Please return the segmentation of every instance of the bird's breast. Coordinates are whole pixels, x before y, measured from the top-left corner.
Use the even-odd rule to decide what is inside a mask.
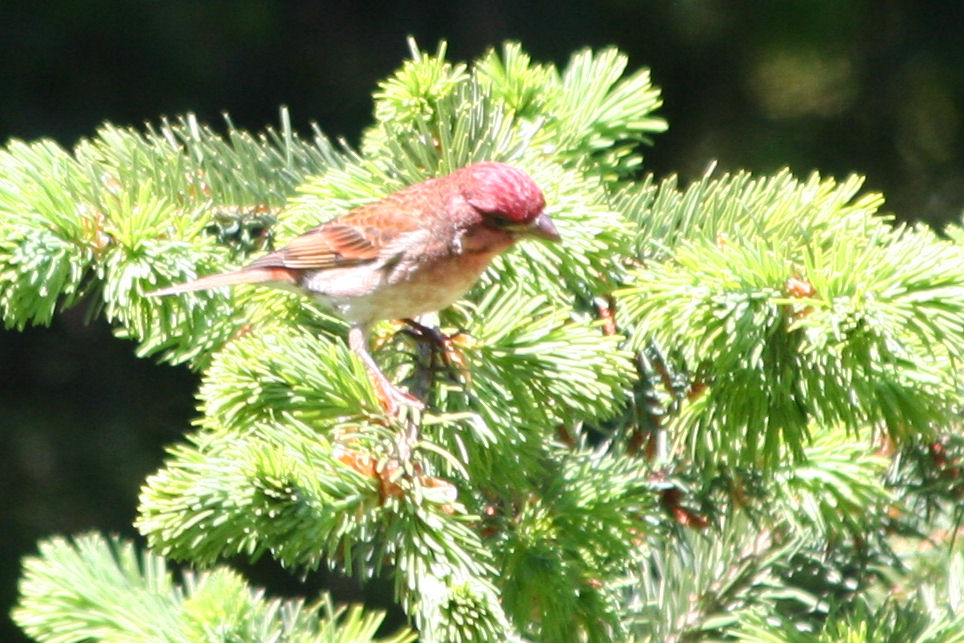
[[[356,323],[390,319],[409,318],[446,308],[473,286],[495,256],[509,246],[509,242],[480,247],[470,242],[440,256],[403,255],[393,260],[375,264],[306,272],[301,285],[323,303],[349,321]]]

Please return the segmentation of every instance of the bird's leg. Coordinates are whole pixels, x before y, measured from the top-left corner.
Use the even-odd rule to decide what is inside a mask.
[[[403,405],[420,409],[424,409],[424,404],[414,396],[398,388],[385,376],[368,351],[368,330],[366,325],[355,325],[350,328],[348,335],[349,346],[361,359],[367,370],[377,396],[387,414],[392,415],[397,415],[399,406]]]
[[[380,369],[368,351],[368,329],[366,325],[354,325],[349,329],[348,340],[350,348],[362,359],[374,387],[377,396],[385,412],[391,416],[397,416],[402,405],[422,409],[424,405],[419,399],[393,385]],[[403,420],[403,426],[396,435],[395,444],[395,454],[386,466],[385,472],[379,474],[384,486],[391,483],[392,472],[400,466],[405,467],[412,457],[412,451],[419,438],[420,426],[409,413]]]

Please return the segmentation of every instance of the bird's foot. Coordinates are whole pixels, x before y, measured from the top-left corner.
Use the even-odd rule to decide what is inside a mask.
[[[432,367],[436,367],[436,359],[439,358],[443,367],[452,370],[459,370],[466,380],[470,379],[466,366],[465,359],[454,340],[464,334],[461,330],[451,335],[447,335],[437,328],[424,325],[412,319],[403,319],[409,328],[402,331],[417,340],[424,341],[428,344],[432,351],[430,363]]]
[[[394,416],[398,415],[401,407],[405,406],[421,410],[425,408],[425,404],[415,396],[397,387],[388,380],[382,373],[369,370],[369,377],[372,383],[377,397],[383,409],[387,415]]]
[[[351,327],[348,334],[349,346],[361,360],[365,367],[377,398],[386,414],[390,416],[397,416],[402,405],[418,409],[425,409],[424,403],[415,396],[396,387],[382,372],[368,351],[367,344],[367,325],[358,324]]]

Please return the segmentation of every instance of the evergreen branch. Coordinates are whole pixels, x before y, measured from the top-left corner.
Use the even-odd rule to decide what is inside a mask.
[[[649,69],[642,69],[621,80],[628,59],[613,47],[594,53],[586,49],[574,54],[562,74],[559,89],[546,107],[556,126],[545,130],[546,142],[564,150],[573,165],[601,175],[611,181],[624,178],[636,170],[642,164],[642,156],[636,153],[639,143],[648,142],[650,134],[664,131],[668,128],[664,119],[651,115],[662,103],[658,89],[651,86]]]
[[[49,324],[57,310],[70,306],[85,294],[99,239],[96,234],[96,217],[92,212],[79,208],[72,198],[72,188],[88,181],[85,173],[67,153],[53,142],[41,141],[30,145],[12,140],[0,154],[0,214],[4,221],[0,242],[0,315],[6,328],[22,329],[30,324]]]
[[[290,325],[274,328],[263,326],[233,341],[217,354],[210,368],[206,371],[199,393],[207,425],[230,430],[242,434],[247,433],[255,426],[285,421],[291,419],[321,428],[322,423],[353,417],[380,416],[381,410],[370,388],[364,368],[341,341],[325,340],[298,330]]]
[[[455,327],[464,328],[469,338],[463,344],[468,363],[472,364],[471,385],[475,400],[469,407],[489,418],[489,424],[497,425],[513,416],[527,419],[527,423],[544,428],[575,419],[606,419],[615,413],[635,373],[627,355],[619,350],[620,337],[604,335],[597,322],[574,320],[565,309],[553,309],[545,296],[532,297],[514,287],[489,289],[477,306],[455,308],[445,317],[453,319]],[[519,373],[526,373],[525,380],[518,377]],[[563,372],[568,381],[559,380]]]
[[[958,592],[959,450],[936,432],[957,430],[964,338],[964,264],[957,246],[923,229],[894,228],[879,212],[880,195],[859,195],[862,180],[736,175],[706,176],[681,190],[675,179],[628,181],[640,163],[639,146],[665,127],[647,70],[625,76],[626,58],[613,49],[577,52],[564,69],[534,62],[513,42],[471,64],[445,61],[445,43],[428,55],[411,42],[412,59],[378,86],[374,122],[357,151],[335,148],[317,129],[312,142],[299,139],[283,111],[281,128],[253,136],[228,125],[222,134],[188,116],[139,131],[106,126],[68,152],[49,142],[9,143],[0,153],[0,313],[7,328],[42,322],[87,297],[139,351],[204,369],[197,433],[143,486],[138,527],[161,554],[203,565],[232,555],[272,556],[286,566],[307,571],[323,564],[366,580],[390,570],[398,600],[426,640],[607,640],[631,635],[651,640],[768,636],[807,631],[824,636],[949,636],[960,618],[934,606]],[[145,290],[244,263],[250,255],[402,187],[484,158],[522,167],[542,188],[564,244],[523,244],[495,263],[472,292],[438,319],[451,337],[443,357],[387,321],[373,328],[375,357],[389,375],[429,401],[429,410],[386,417],[340,338],[345,325],[307,300],[247,287],[166,299],[144,298]],[[263,599],[232,573],[219,568],[175,584],[155,555],[138,560],[130,545],[91,538],[47,543],[26,568],[18,621],[40,639],[186,640],[233,636],[240,640],[363,640],[372,638],[379,617],[312,606]],[[898,444],[897,462],[885,476],[885,448],[873,453],[856,439],[883,426]],[[893,546],[895,529],[912,541],[952,542],[934,561]],[[880,595],[886,571],[923,590],[911,599],[888,603]],[[655,445],[666,434],[675,449],[648,449],[645,432]]]
[[[312,141],[304,141],[292,129],[288,112],[282,107],[280,131],[270,126],[258,136],[235,128],[225,114],[226,131],[223,136],[209,126],[198,122],[192,113],[172,121],[165,119],[157,126],[148,123],[145,132],[105,124],[93,139],[81,141],[74,151],[79,163],[100,169],[114,192],[128,192],[146,181],[156,186],[157,193],[185,206],[218,204],[279,206],[285,203],[293,191],[307,176],[344,162],[344,157],[316,127]]]
[[[493,549],[499,552],[502,568],[502,595],[506,608],[527,635],[543,641],[579,640],[604,641],[623,636],[620,619],[621,609],[616,581],[639,563],[645,549],[642,542],[660,514],[653,483],[637,461],[613,456],[602,450],[566,452],[556,450],[555,460],[539,478],[529,494],[506,503],[505,510],[513,513],[496,517],[491,524],[494,528]]]
[[[109,320],[121,323],[118,334],[141,341],[140,354],[161,353],[171,361],[192,361],[199,365],[237,329],[224,303],[201,296],[185,298],[186,304],[142,300],[143,291],[159,284],[182,280],[223,267],[230,259],[226,241],[203,236],[218,205],[258,207],[280,204],[307,174],[344,161],[319,131],[311,144],[296,137],[283,110],[281,132],[270,128],[257,137],[228,127],[227,139],[189,116],[143,132],[104,125],[93,139],[80,141],[71,155],[47,140],[31,144],[12,141],[0,154],[0,206],[8,223],[0,236],[0,313],[7,328],[49,323],[56,311],[70,307],[90,293],[97,293]],[[101,290],[94,278],[105,281]]]
[[[256,439],[212,435],[201,439],[201,447],[176,447],[165,469],[151,477],[143,490],[138,526],[155,549],[168,556],[203,563],[238,554],[256,558],[266,552],[286,566],[311,570],[323,563],[366,578],[375,577],[386,565],[395,565],[396,596],[421,629],[459,624],[459,636],[449,640],[488,640],[504,636],[507,625],[489,578],[493,575],[489,554],[443,494],[437,497],[430,492],[437,479],[408,475],[390,462],[360,464],[357,453],[337,459],[329,446],[307,427],[299,435],[290,427],[281,431],[264,426]],[[274,435],[285,442],[264,441]]]
[[[375,104],[375,117],[377,122],[394,122],[411,125],[419,118],[434,113],[436,104],[449,96],[459,84],[467,80],[466,65],[462,63],[453,65],[444,60],[448,44],[444,41],[440,41],[435,56],[427,55],[420,51],[414,39],[409,36],[408,43],[412,59],[404,62],[401,68],[390,77],[378,83],[379,90],[374,93]]]
[[[682,240],[673,250],[670,261],[652,262],[635,273],[636,285],[621,292],[622,311],[633,331],[633,344],[640,349],[648,339],[671,347],[697,387],[706,391],[682,409],[679,438],[694,457],[710,448],[721,459],[777,461],[782,443],[798,455],[811,420],[824,424],[842,423],[853,430],[883,422],[893,436],[928,432],[932,423],[947,423],[958,401],[956,362],[960,359],[964,326],[964,264],[951,246],[922,231],[892,230],[869,221],[865,203],[847,204],[843,196],[811,181],[810,186],[794,186],[797,196],[783,199],[798,205],[813,197],[821,200],[810,204],[811,219],[799,218],[799,207],[783,211],[796,213],[792,224],[799,234],[791,235],[775,215],[767,215],[764,231],[743,228],[739,236]],[[870,237],[853,234],[870,228]]]
[[[46,641],[109,640],[142,640],[175,641],[184,628],[184,617],[178,609],[182,599],[163,558],[147,554],[138,555],[132,543],[115,540],[109,541],[98,535],[80,535],[72,542],[59,538],[40,543],[40,556],[24,559],[24,573],[20,587],[20,601],[12,616],[30,636]]]
[[[627,184],[614,194],[614,207],[639,226],[636,238],[637,255],[642,258],[667,259],[682,240],[710,244],[742,244],[744,239],[766,238],[769,242],[788,246],[788,252],[813,245],[830,249],[846,238],[863,246],[868,240],[889,229],[887,218],[876,214],[883,201],[881,194],[858,195],[864,179],[854,175],[839,184],[832,179],[824,179],[814,172],[804,183],[793,177],[787,169],[773,175],[756,177],[745,171],[713,178],[714,165],[710,165],[703,177],[681,190],[675,176],[654,184],[650,176],[639,183]]]
[[[661,105],[659,91],[651,85],[648,70],[643,69],[625,78],[621,78],[628,59],[613,48],[596,53],[586,50],[575,53],[561,75],[553,65],[533,65],[517,43],[506,42],[499,55],[492,49],[476,63],[474,70],[481,83],[492,92],[494,97],[521,118],[534,123],[545,122],[533,141],[543,152],[550,151],[564,156],[567,165],[602,175],[611,181],[626,177],[641,165],[642,157],[636,153],[639,142],[649,142],[649,135],[665,131],[667,122],[651,114]]]
[[[150,545],[162,554],[205,564],[223,557],[241,554],[254,558],[275,548],[274,555],[290,566],[317,567],[327,552],[333,562],[350,551],[351,538],[346,537],[354,530],[365,530],[370,507],[378,504],[378,486],[336,460],[329,445],[305,428],[300,434],[289,428],[287,445],[271,444],[260,438],[218,434],[198,440],[198,446],[176,446],[172,451],[166,467],[149,478],[142,491],[137,527],[148,537]]]
[[[626,626],[642,640],[660,641],[717,638],[752,614],[777,614],[792,621],[801,632],[821,627],[830,606],[848,604],[874,583],[878,569],[894,561],[887,558],[883,538],[891,496],[880,477],[885,461],[838,430],[817,430],[813,443],[806,448],[802,462],[783,465],[770,480],[753,471],[730,470],[702,484],[702,490],[689,490],[703,507],[717,507],[713,525],[698,535],[691,530],[677,531],[671,539],[659,531],[645,539],[650,546],[647,563],[637,575],[626,576],[633,606]],[[681,488],[681,482],[667,477],[663,482]],[[699,477],[698,471],[686,475]]]
[[[628,627],[638,640],[655,641],[703,640],[718,637],[725,627],[735,624],[743,611],[762,605],[764,611],[775,611],[778,599],[790,599],[800,603],[811,603],[813,598],[804,591],[795,591],[785,587],[776,574],[775,565],[781,560],[786,561],[804,544],[798,540],[784,540],[768,529],[754,529],[744,516],[737,514],[722,522],[718,533],[700,534],[684,530],[674,539],[655,542],[650,552],[650,561],[626,582],[634,583],[626,588],[632,595],[628,615]]]
[[[564,159],[565,164],[615,180],[635,171],[643,158],[635,153],[640,142],[648,142],[648,135],[666,130],[665,120],[651,115],[661,104],[658,90],[651,85],[648,69],[622,78],[628,59],[611,47],[596,54],[586,49],[574,55],[561,73],[552,65],[532,65],[517,43],[505,42],[501,57],[492,49],[468,71],[466,65],[445,62],[446,43],[441,42],[434,57],[422,53],[412,39],[408,40],[412,56],[395,75],[380,84],[375,96],[376,125],[366,131],[361,148],[367,156],[383,156],[386,149],[393,151],[391,167],[404,169],[429,168],[443,174],[477,159],[514,160],[528,147]]]
[[[185,576],[183,584],[176,584],[163,558],[148,552],[138,553],[130,542],[93,535],[75,537],[72,542],[59,538],[40,543],[40,556],[25,558],[20,601],[13,613],[14,620],[34,639],[52,643],[85,640],[137,641],[233,640],[250,641],[309,641],[335,643],[374,641],[401,643],[415,639],[412,634],[403,630],[388,638],[374,638],[384,614],[364,611],[358,606],[334,610],[328,598],[308,607],[300,601],[265,599],[261,590],[251,589],[235,572],[222,568]]]
[[[490,552],[483,547],[476,534],[465,525],[439,510],[436,504],[413,502],[415,497],[406,494],[401,498],[386,505],[391,514],[384,533],[385,552],[397,566],[395,573],[396,594],[406,611],[413,615],[418,629],[430,640],[463,641],[501,640],[509,638],[511,629],[494,585],[494,570],[491,565]]]
[[[794,466],[784,466],[775,474],[766,503],[766,513],[772,516],[781,516],[792,533],[803,534],[813,529],[820,539],[837,539],[848,536],[863,538],[880,527],[882,514],[894,499],[885,486],[883,476],[888,463],[883,457],[870,451],[865,443],[852,441],[843,430],[819,428],[814,430],[812,442],[806,447],[804,460]]]
[[[801,631],[797,624],[778,618],[759,614],[746,618],[739,628],[731,632],[734,640],[749,643],[836,643],[840,641],[905,641],[919,643],[961,643],[964,639],[964,615],[944,613],[927,609],[918,598],[902,603],[890,600],[875,608],[861,603],[853,612],[842,612],[829,619],[819,632]]]
[[[929,534],[919,531],[918,526],[922,518],[928,526],[947,530],[952,534],[956,534],[964,516],[964,510],[959,501],[964,488],[961,464],[964,460],[964,437],[955,425],[954,431],[943,434],[936,440],[928,444],[910,444],[896,451],[885,481],[899,499],[901,512],[894,527],[900,532],[922,538],[928,538]]]
[[[386,120],[366,131],[361,150],[371,152],[378,148],[379,156],[390,160],[390,170],[412,182],[428,168],[439,174],[447,174],[461,167],[477,161],[490,160],[517,161],[529,152],[537,126],[521,121],[493,100],[486,88],[473,78],[460,83],[450,92],[435,102],[430,112],[408,122]]]

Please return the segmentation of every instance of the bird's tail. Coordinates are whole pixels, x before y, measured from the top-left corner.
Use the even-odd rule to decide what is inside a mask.
[[[147,296],[164,296],[239,284],[255,284],[259,283],[285,285],[294,283],[294,278],[290,271],[283,268],[251,268],[232,272],[215,274],[180,284],[174,285],[149,292]]]

